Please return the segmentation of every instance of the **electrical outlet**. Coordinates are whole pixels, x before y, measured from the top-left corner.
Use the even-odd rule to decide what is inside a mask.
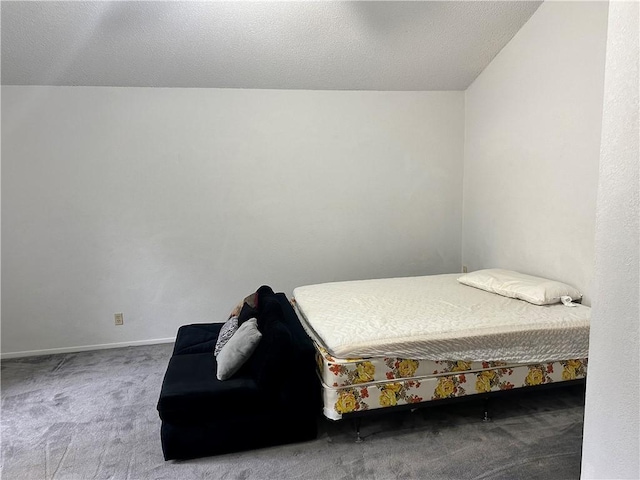
[[[119,326],[122,325],[123,325],[124,321],[123,317],[123,313],[117,313],[114,315],[115,321],[115,325]]]
[[[462,273],[468,273],[468,267],[465,265],[463,265],[462,268]]]

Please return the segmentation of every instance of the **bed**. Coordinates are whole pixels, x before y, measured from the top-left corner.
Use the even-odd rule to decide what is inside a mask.
[[[322,385],[324,416],[333,420],[368,411],[406,405],[417,407],[427,402],[583,379],[587,373],[590,308],[576,303],[580,293],[562,296],[564,303],[535,305],[495,288],[494,281],[487,290],[460,283],[458,274],[325,283],[295,288],[292,302],[305,329],[315,344],[318,372]],[[505,285],[510,288],[515,283],[506,281]]]

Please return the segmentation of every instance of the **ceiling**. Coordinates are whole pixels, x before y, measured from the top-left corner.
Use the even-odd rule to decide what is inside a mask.
[[[105,2],[1,1],[2,85],[52,85],[249,88],[340,90],[465,90],[537,9],[542,1],[308,2],[273,2],[109,1]]]

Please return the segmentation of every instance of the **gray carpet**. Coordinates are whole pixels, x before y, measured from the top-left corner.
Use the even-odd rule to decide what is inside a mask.
[[[476,401],[390,414],[364,419],[362,425],[363,443],[355,443],[351,423],[319,419],[320,433],[318,439],[310,442],[180,462],[164,462],[159,439],[160,422],[155,408],[165,368],[173,345],[148,346],[7,360],[2,362],[2,411],[2,479],[282,479],[286,478],[311,479],[578,479],[580,474],[583,407],[584,398],[578,389],[555,389],[533,394],[496,399],[493,404],[493,421],[485,424],[480,420],[482,404]]]

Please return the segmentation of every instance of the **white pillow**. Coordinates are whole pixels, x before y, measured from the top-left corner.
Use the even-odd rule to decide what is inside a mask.
[[[536,305],[547,305],[561,302],[561,296],[570,296],[572,301],[581,299],[582,295],[579,291],[572,287],[563,283],[538,277],[523,274],[513,271],[498,269],[485,269],[465,274],[457,279],[460,283],[504,296],[523,300]]]
[[[257,320],[253,318],[243,323],[222,348],[216,357],[217,365],[217,379],[223,381],[233,376],[251,356],[258,345],[262,336],[257,326]]]

